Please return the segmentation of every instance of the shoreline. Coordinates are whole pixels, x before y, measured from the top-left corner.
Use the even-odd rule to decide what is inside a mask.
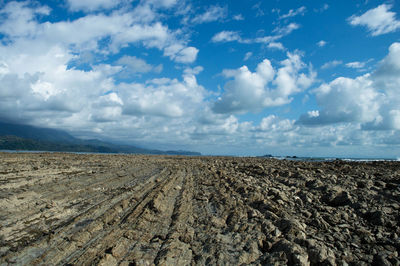
[[[349,161],[362,162],[391,161],[400,161],[400,157],[398,158],[379,158],[368,157],[364,158],[360,157],[323,157],[319,156],[315,157],[289,156],[245,156],[223,155],[172,155],[155,154],[117,153],[110,153],[88,152],[83,152],[61,151],[49,151],[15,150],[0,150],[0,153],[20,153],[44,154],[48,153],[59,154],[57,153],[64,154],[62,153],[69,154],[96,155],[137,155],[168,156],[173,156],[196,157],[217,157],[246,158],[250,158],[273,159],[279,160],[298,161],[320,162],[329,161]]]

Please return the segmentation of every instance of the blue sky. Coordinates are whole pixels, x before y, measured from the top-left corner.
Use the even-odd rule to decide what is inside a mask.
[[[149,0],[49,0],[45,1],[0,1],[0,119],[39,126],[61,128],[80,138],[97,138],[161,149],[184,149],[200,151],[204,154],[255,155],[267,154],[309,156],[400,157],[400,4],[394,1],[231,1]]]

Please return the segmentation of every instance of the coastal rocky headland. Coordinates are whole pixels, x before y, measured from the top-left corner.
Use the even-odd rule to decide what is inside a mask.
[[[44,153],[0,153],[0,265],[206,265],[374,265],[400,265],[400,162],[350,162],[340,161],[314,162],[279,160],[266,158],[200,157]]]

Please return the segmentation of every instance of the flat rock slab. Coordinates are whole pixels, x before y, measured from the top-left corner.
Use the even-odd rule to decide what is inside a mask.
[[[293,264],[298,265],[358,265],[362,264],[399,265],[400,239],[400,162],[308,162],[255,158],[161,156],[45,153],[0,153],[0,265],[94,265],[238,265],[242,264],[263,265]]]

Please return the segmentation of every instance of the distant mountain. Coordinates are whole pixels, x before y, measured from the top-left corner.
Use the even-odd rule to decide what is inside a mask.
[[[20,150],[43,151],[55,151],[78,152],[120,153],[146,154],[163,155],[201,155],[200,153],[187,151],[164,151],[141,148],[129,145],[120,145],[93,139],[95,140],[83,140],[76,138],[61,130],[35,127],[27,125],[23,125],[0,122],[0,150]]]
[[[0,136],[15,136],[28,139],[47,141],[53,142],[64,142],[73,143],[79,140],[64,131],[54,129],[34,127],[33,126],[25,125],[0,122]]]
[[[0,150],[16,150],[39,151],[54,151],[77,152],[90,152],[111,153],[118,151],[102,146],[97,146],[85,145],[51,142],[22,138],[15,136],[0,136]]]

